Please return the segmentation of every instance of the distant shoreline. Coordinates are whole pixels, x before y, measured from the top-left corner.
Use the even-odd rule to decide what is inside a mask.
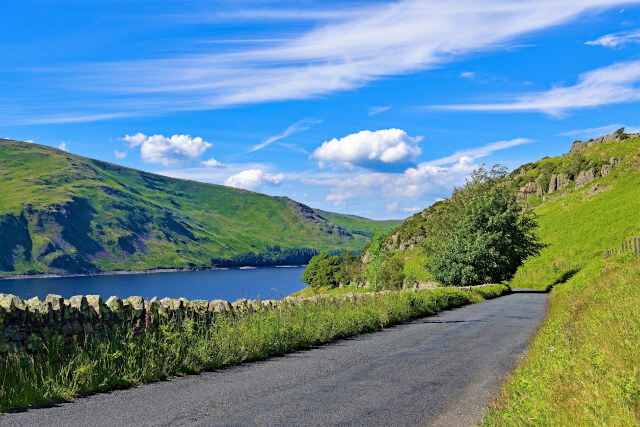
[[[162,273],[192,272],[203,271],[220,271],[233,269],[244,270],[253,270],[259,268],[292,268],[306,266],[304,265],[276,265],[254,266],[215,267],[185,268],[163,268],[143,270],[119,270],[99,272],[83,274],[79,273],[65,274],[48,274],[26,275],[16,275],[0,277],[0,280],[44,279],[57,278],[86,277],[120,275],[153,274]]]

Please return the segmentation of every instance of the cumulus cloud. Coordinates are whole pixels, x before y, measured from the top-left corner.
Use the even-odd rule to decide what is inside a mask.
[[[318,160],[322,168],[326,162],[349,168],[357,166],[373,169],[387,169],[391,167],[406,166],[412,163],[421,152],[418,143],[423,137],[411,137],[404,130],[392,128],[373,132],[367,130],[345,136],[339,139],[335,138],[325,142],[313,152],[313,157]]]
[[[225,185],[233,187],[254,190],[258,189],[266,185],[272,186],[276,186],[280,184],[285,176],[281,173],[275,174],[270,174],[260,169],[248,169],[227,178],[224,182]]]
[[[214,158],[210,158],[210,159],[201,162],[201,165],[206,167],[213,168],[220,168],[225,166],[225,165]]]
[[[140,146],[140,151],[142,159],[147,162],[163,164],[166,167],[198,159],[209,148],[214,144],[204,141],[199,137],[192,138],[190,135],[174,135],[170,137],[166,137],[162,135],[157,135],[147,136],[139,132],[134,135],[126,135],[123,140],[129,142],[131,147]]]
[[[59,149],[63,151],[68,151],[67,148],[67,146],[68,142],[63,141],[58,145],[58,149]]]
[[[484,104],[445,105],[428,107],[448,110],[512,112],[525,111],[538,111],[557,116],[562,116],[568,110],[627,102],[632,102],[640,100],[640,59],[618,63],[605,67],[590,71],[579,76],[577,84],[565,87],[559,87],[543,92],[537,92],[519,97],[511,102]]]
[[[626,32],[622,32],[610,34],[603,36],[595,40],[585,42],[586,45],[597,45],[605,47],[614,48],[620,48],[628,44],[640,44],[640,28],[632,31]]]
[[[387,203],[385,206],[385,212],[389,213],[396,212],[398,209],[399,203],[397,202],[390,202],[392,203]]]
[[[123,140],[127,142],[128,142],[130,147],[133,148],[140,145],[146,141],[147,140],[147,136],[140,132],[135,133],[137,134],[131,135],[126,135],[121,139]]]
[[[87,110],[87,105],[79,101],[65,107],[69,110],[65,117],[43,117],[38,120],[98,120],[125,115],[147,114],[168,111],[218,108],[224,106],[309,98],[359,87],[378,79],[425,70],[476,52],[509,47],[510,42],[520,36],[575,20],[586,13],[625,4],[627,0],[528,0],[516,2],[509,0],[463,0],[452,2],[433,0],[405,0],[394,2],[381,2],[356,13],[342,14],[338,8],[337,18],[317,24],[310,30],[296,34],[274,34],[276,41],[258,46],[240,46],[235,50],[214,51],[211,44],[203,43],[200,51],[159,58],[96,64],[92,63],[65,68],[58,82],[61,87],[84,91],[82,96],[74,99],[104,100],[100,104],[119,111],[92,111],[81,116],[77,112]],[[59,105],[59,96],[50,101]],[[55,80],[56,75],[52,74],[48,82]]]
[[[114,152],[114,154],[117,159],[121,159],[125,158],[127,154],[126,152],[122,152],[116,149]]]

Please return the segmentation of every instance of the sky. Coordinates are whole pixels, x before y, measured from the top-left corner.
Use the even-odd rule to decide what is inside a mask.
[[[0,1],[0,137],[52,146],[72,153],[169,176],[231,186],[294,199],[313,207],[377,219],[403,219],[445,197],[480,165],[502,164],[511,169],[547,156],[566,154],[572,142],[611,133],[622,126],[635,133],[640,129],[640,1],[590,0],[536,0],[310,1],[104,0]]]

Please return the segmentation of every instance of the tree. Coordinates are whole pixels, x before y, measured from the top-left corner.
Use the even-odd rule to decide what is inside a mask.
[[[362,266],[359,257],[355,255],[352,251],[344,251],[341,255],[342,261],[340,265],[340,269],[339,273],[338,282],[345,285],[348,285],[353,282],[359,282],[361,273]]]
[[[378,228],[372,233],[372,237],[370,242],[368,248],[365,248],[366,267],[364,271],[363,270],[365,280],[369,281],[370,284],[376,292],[378,289],[378,274],[381,267],[388,255],[388,252],[385,244],[387,235],[383,230]]]
[[[503,176],[495,167],[488,172],[482,168],[473,174],[472,179],[460,192],[465,192],[464,198],[465,204],[457,219],[453,232],[431,262],[431,270],[435,279],[449,286],[464,286],[499,282],[510,279],[525,259],[538,254],[544,246],[536,236],[537,220],[532,212],[523,212],[513,192],[503,181]]]
[[[402,254],[395,256],[388,259],[381,267],[378,276],[380,286],[385,289],[401,289],[405,278],[404,267],[404,261],[402,258]]]
[[[324,252],[313,257],[305,269],[301,281],[315,288],[325,286],[335,287],[339,284],[340,274],[340,269],[341,261],[339,256],[329,256],[328,253]]]
[[[318,265],[320,262],[328,258],[329,256],[327,252],[323,252],[311,258],[304,271],[302,277],[300,281],[309,285],[313,287],[318,286],[317,284],[318,282],[316,278],[319,270]]]

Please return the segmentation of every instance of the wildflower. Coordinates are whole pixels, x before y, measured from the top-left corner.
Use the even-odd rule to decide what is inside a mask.
[[[150,307],[149,302],[147,297],[147,308],[145,316],[145,332],[148,331],[150,324],[151,317],[150,312]]]

